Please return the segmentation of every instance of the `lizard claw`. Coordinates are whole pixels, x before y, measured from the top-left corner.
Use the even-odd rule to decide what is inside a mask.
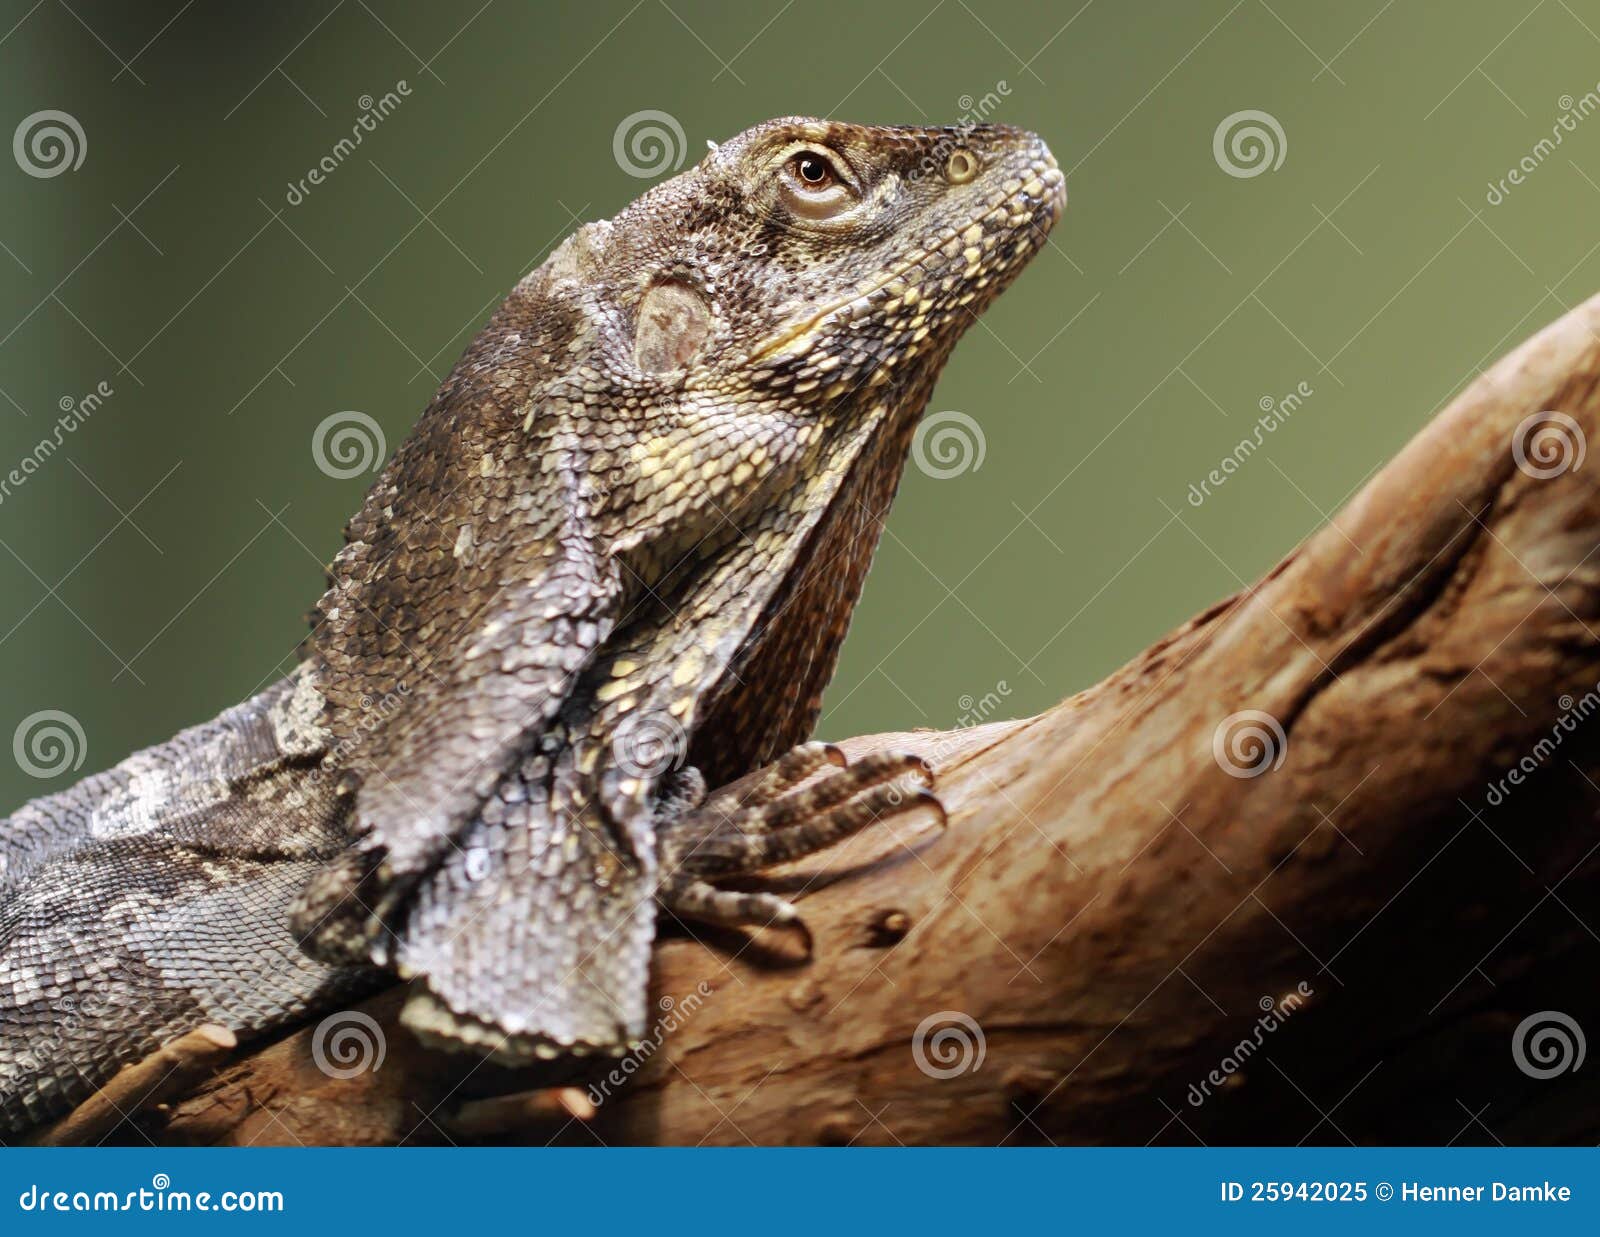
[[[941,831],[946,831],[950,828],[948,812],[940,797],[932,790],[926,787],[918,787],[913,797],[918,805],[929,808],[935,813]]]
[[[561,1087],[529,1091],[467,1101],[445,1119],[445,1123],[453,1133],[463,1137],[480,1139],[512,1134],[523,1134],[529,1128],[576,1120],[584,1124],[591,1122],[598,1111],[586,1092],[574,1087]]]
[[[809,962],[815,955],[815,939],[809,926],[793,904],[784,902],[782,911],[774,919],[775,924],[794,932],[801,941],[803,949],[802,959]]]

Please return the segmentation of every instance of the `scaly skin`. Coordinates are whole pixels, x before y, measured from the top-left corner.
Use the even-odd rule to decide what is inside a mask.
[[[786,118],[751,128],[605,222],[585,225],[515,289],[467,351],[352,519],[316,615],[305,668],[255,701],[104,776],[137,787],[113,804],[87,784],[22,809],[0,829],[0,1117],[18,1126],[58,1111],[120,1064],[204,1019],[258,1035],[389,971],[414,980],[404,1020],[427,1039],[512,1060],[618,1048],[642,1033],[657,905],[714,922],[795,921],[794,909],[770,895],[725,895],[704,881],[818,849],[896,807],[886,781],[907,769],[892,753],[790,793],[828,757],[814,744],[781,761],[753,806],[701,802],[704,789],[769,761],[809,735],[921,413],[955,340],[1037,251],[1065,203],[1062,177],[1037,137],[1004,127],[910,130]],[[100,1013],[42,1049],[24,1049],[62,998],[94,1000]],[[222,923],[204,900],[267,878],[270,890]],[[242,943],[278,957],[277,987],[237,974]],[[209,793],[180,813],[172,794],[203,782]],[[168,770],[154,781],[127,772],[139,760]]]

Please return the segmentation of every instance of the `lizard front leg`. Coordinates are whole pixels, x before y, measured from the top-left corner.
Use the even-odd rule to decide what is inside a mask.
[[[799,931],[810,954],[811,938],[797,907],[776,893],[727,891],[711,883],[711,878],[752,874],[821,851],[879,821],[929,806],[937,812],[941,826],[947,822],[942,804],[923,782],[932,780],[931,768],[919,757],[895,751],[874,752],[848,765],[837,747],[810,742],[797,747],[769,767],[741,794],[721,793],[706,800],[697,772],[685,771],[663,802],[658,831],[661,842],[662,879],[657,897],[665,909],[686,919],[728,927],[780,925]]]

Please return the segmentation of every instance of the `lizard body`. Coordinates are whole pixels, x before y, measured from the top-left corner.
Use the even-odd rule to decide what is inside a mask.
[[[809,735],[919,418],[955,340],[1043,244],[1064,203],[1063,179],[1039,138],[1001,126],[880,129],[792,117],[751,128],[606,221],[583,226],[515,288],[463,356],[350,521],[299,670],[251,701],[0,823],[0,1126],[20,1127],[60,1112],[121,1065],[202,1020],[261,1034],[393,974],[415,980],[403,1019],[427,1040],[511,1060],[616,1049],[642,1034],[657,907],[710,922],[798,922],[794,908],[773,895],[724,893],[708,881],[816,850],[895,807],[888,781],[908,766],[887,753],[792,792],[829,759],[821,744],[794,748],[744,803],[703,802],[705,789],[770,761]]]

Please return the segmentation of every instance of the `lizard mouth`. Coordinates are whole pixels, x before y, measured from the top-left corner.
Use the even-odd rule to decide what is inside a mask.
[[[902,261],[858,289],[765,339],[748,357],[751,364],[761,363],[805,341],[828,319],[865,301],[915,270],[925,267],[933,255],[952,262],[962,255],[961,241],[975,228],[983,229],[985,221],[1000,216],[999,225],[987,233],[1028,231],[1034,234],[1040,247],[1065,206],[1065,180],[1053,157],[1047,154],[1033,161],[1021,176],[1007,182],[1003,193],[968,219],[953,226],[929,244],[916,249]],[[1028,211],[1027,218],[1012,222],[1018,209]]]

